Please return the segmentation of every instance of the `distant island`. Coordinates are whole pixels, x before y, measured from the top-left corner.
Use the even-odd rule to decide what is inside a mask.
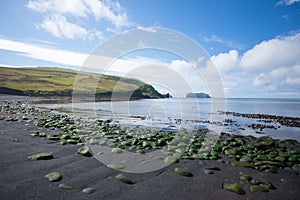
[[[151,85],[137,79],[114,76],[109,75],[78,71],[53,67],[18,68],[12,68],[0,67],[0,94],[7,94],[31,96],[44,97],[66,97],[70,98],[74,95],[79,98],[85,99],[94,96],[96,100],[102,101],[111,100],[125,100],[148,99],[169,98],[169,94],[161,94]],[[74,85],[77,80],[76,91],[73,91]],[[96,82],[98,85],[94,86]]]
[[[211,98],[208,94],[204,93],[193,93],[191,92],[186,94],[186,98]]]

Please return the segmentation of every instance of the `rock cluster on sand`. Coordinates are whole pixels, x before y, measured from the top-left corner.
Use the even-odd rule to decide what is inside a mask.
[[[221,111],[220,114],[231,115],[238,117],[251,118],[259,119],[270,120],[266,122],[273,122],[278,123],[285,126],[290,127],[300,127],[300,118],[296,117],[278,116],[274,115],[260,114],[250,114],[233,112],[226,111],[228,112]]]
[[[93,121],[84,121],[80,118],[73,118],[65,114],[54,112],[47,112],[40,109],[18,105],[8,102],[7,105],[2,105],[1,111],[7,111],[15,113],[21,113],[26,116],[33,115],[34,123],[38,126],[53,129],[58,129],[62,130],[62,134],[58,135],[49,135],[41,131],[30,133],[34,137],[45,137],[49,140],[58,141],[62,144],[72,144],[79,145],[84,143],[95,145],[107,145],[112,147],[112,152],[117,154],[121,153],[125,150],[140,153],[144,153],[151,150],[166,147],[162,150],[164,154],[170,154],[165,160],[166,163],[174,163],[178,162],[178,153],[182,154],[181,158],[186,159],[194,159],[215,160],[227,158],[231,159],[231,166],[246,167],[268,172],[276,172],[278,169],[289,168],[298,173],[297,166],[299,169],[300,159],[300,145],[297,141],[288,139],[282,141],[273,139],[269,137],[264,137],[256,138],[252,136],[239,136],[222,133],[218,140],[210,149],[206,150],[203,146],[204,142],[207,142],[205,134],[200,133],[193,135],[168,131],[154,130],[138,128],[128,128],[115,124],[111,124],[111,121],[103,121],[99,120]],[[30,157],[30,159],[52,159],[53,155],[43,153]],[[87,147],[81,147],[77,153],[87,156],[92,156],[91,150]],[[1,119],[10,120],[14,119],[19,120],[23,120],[21,115],[14,118],[10,116],[4,117]],[[255,114],[250,116],[261,118],[267,116]],[[236,115],[236,113],[225,113]]]

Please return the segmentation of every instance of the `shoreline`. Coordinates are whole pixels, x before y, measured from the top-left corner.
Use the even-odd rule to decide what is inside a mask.
[[[260,140],[251,137],[226,135],[221,136],[220,150],[215,149],[217,156],[211,153],[205,158],[196,157],[192,151],[197,149],[197,145],[202,141],[201,133],[198,133],[199,137],[191,143],[191,148],[180,158],[178,162],[154,172],[139,174],[121,172],[107,167],[93,157],[89,157],[78,154],[77,150],[83,146],[69,143],[62,145],[61,135],[83,135],[80,131],[76,131],[76,122],[64,115],[57,115],[37,109],[31,109],[24,107],[20,107],[22,102],[16,100],[15,103],[8,103],[8,107],[1,102],[1,112],[2,120],[0,120],[1,132],[1,144],[2,148],[1,155],[1,167],[3,174],[1,178],[0,197],[4,199],[14,199],[23,197],[27,199],[37,198],[42,199],[65,198],[86,199],[90,198],[113,199],[172,199],[176,198],[193,199],[243,199],[247,198],[254,199],[296,199],[300,196],[299,159],[299,143],[292,140],[287,140],[283,142],[265,137]],[[268,192],[251,192],[249,188],[253,186],[250,180],[245,182],[241,181],[241,173],[250,175],[253,180],[270,181],[276,189],[268,189]],[[257,155],[247,161],[244,153],[233,152],[233,143],[243,142],[246,150],[250,148],[249,144],[254,145],[253,140],[257,143],[254,147],[262,153],[258,160]],[[33,161],[27,159],[31,154],[45,152],[53,152],[54,159]],[[278,158],[277,163],[263,162],[274,158],[270,157],[264,158],[272,153],[280,154],[282,148],[289,152],[288,158],[282,158],[283,162]],[[225,190],[225,184],[238,183],[247,194],[241,195]],[[58,171],[63,174],[63,179],[58,182],[49,182],[44,176],[53,171]],[[173,172],[176,167],[187,168],[193,175],[192,177],[181,176]],[[116,179],[116,175],[120,173],[125,174],[134,184],[128,184]],[[85,194],[81,190],[90,186],[95,191],[90,194]],[[47,137],[36,136],[30,135],[35,131],[43,131]],[[57,187],[62,183],[72,186],[70,190]],[[122,148],[118,140],[111,148]],[[113,139],[117,136],[120,140],[123,136],[114,134],[107,137]],[[108,122],[103,122],[102,127],[110,127]],[[143,146],[138,144],[134,146],[139,148]],[[138,149],[147,152],[150,149]],[[272,150],[264,155],[268,149]],[[292,166],[285,166],[287,162]],[[126,144],[123,148],[128,150]],[[63,119],[62,123],[57,123]],[[54,138],[59,135],[59,139]],[[292,155],[296,155],[291,160]]]
[[[257,137],[265,136],[269,136],[275,139],[294,139],[300,142],[300,135],[297,133],[300,125],[300,118],[294,116],[267,114],[261,114],[257,113],[253,114],[245,112],[219,111],[215,113],[203,113],[201,119],[191,118],[192,119],[186,118],[187,119],[176,118],[176,114],[172,116],[175,118],[158,115],[156,116],[147,115],[145,112],[149,106],[149,105],[157,103],[155,101],[145,102],[146,109],[141,108],[142,111],[133,109],[132,115],[128,114],[125,109],[119,111],[112,112],[110,105],[110,103],[100,103],[95,106],[97,106],[95,110],[87,106],[87,104],[62,104],[55,102],[49,102],[53,104],[47,104],[31,105],[33,106],[52,110],[53,111],[61,112],[83,117],[106,120],[113,119],[114,122],[123,126],[128,126],[132,127],[136,126],[153,129],[161,129],[170,131],[187,130],[191,130],[216,127],[217,128],[223,127],[222,131],[226,133],[245,136],[250,135]],[[132,107],[141,105],[141,102],[131,102]],[[166,102],[170,101],[165,101],[161,104],[167,107]],[[115,105],[123,106],[122,101]],[[220,120],[213,120],[215,115]]]

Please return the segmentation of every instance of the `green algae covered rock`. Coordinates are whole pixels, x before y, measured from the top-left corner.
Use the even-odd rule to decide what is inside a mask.
[[[47,138],[48,140],[52,140],[57,141],[61,139],[60,137],[62,136],[59,135],[48,135]]]
[[[67,144],[67,140],[63,139],[61,139],[59,143],[62,145],[63,145]]]
[[[135,151],[137,152],[136,153],[140,154],[144,154],[146,152],[144,150],[140,149]]]
[[[289,179],[281,178],[281,182],[286,183],[290,183],[300,185],[300,182],[293,180]]]
[[[167,156],[164,160],[165,163],[178,163],[178,159],[176,157],[172,156]]]
[[[113,148],[111,151],[114,153],[122,153],[124,151],[120,148],[116,147],[117,148]]]
[[[214,174],[213,170],[207,169],[206,169],[203,171],[207,174]]]
[[[254,168],[255,167],[254,164],[250,163],[242,162],[232,162],[231,165],[237,167],[241,167]]]
[[[266,164],[278,167],[284,167],[284,165],[282,163],[273,161],[269,161],[265,160],[266,161],[262,161],[262,164]]]
[[[232,183],[234,184],[225,184],[224,187],[225,190],[236,193],[240,195],[242,195],[246,194],[246,193],[242,187],[238,184],[236,183]]]
[[[52,182],[60,181],[62,179],[62,175],[58,172],[54,172],[50,173],[46,175],[45,174],[45,178],[48,178],[49,181]]]
[[[89,147],[85,147],[87,146],[83,147],[80,147],[82,148],[78,149],[77,153],[87,157],[92,157],[93,156],[92,152]]]
[[[182,176],[191,177],[193,177],[193,174],[188,170],[184,168],[175,168],[174,171],[174,173],[178,174]]]
[[[117,170],[120,170],[126,168],[122,165],[110,164],[106,165],[110,168]]]
[[[254,178],[250,180],[250,184],[255,185],[259,185],[265,183],[263,181],[255,178]]]
[[[70,135],[66,134],[62,134],[60,137],[61,140],[65,140],[70,139]]]
[[[30,135],[33,137],[46,137],[46,133],[42,131],[38,130],[39,131],[33,131]]]
[[[215,171],[220,171],[222,170],[218,167],[209,167],[205,169]]]
[[[75,144],[75,145],[79,143],[79,140],[73,139],[67,139],[66,142],[70,144]]]
[[[292,168],[296,173],[300,173],[300,164],[296,165],[295,164]]]
[[[153,148],[152,147],[151,143],[147,141],[143,141],[142,146],[142,148],[149,149]]]
[[[72,186],[68,185],[64,183],[61,183],[58,187],[63,189],[70,190],[72,189]]]
[[[266,186],[262,185],[254,185],[250,186],[250,191],[253,192],[269,192],[269,191]]]
[[[39,154],[34,154],[30,156],[28,156],[28,159],[33,160],[46,160],[53,159],[54,157],[52,153],[37,153]]]
[[[116,179],[117,179],[127,184],[133,184],[133,182],[128,178],[124,175],[122,174],[118,174],[117,176],[116,174]]]
[[[252,179],[252,177],[250,176],[251,175],[245,174],[241,176],[240,179],[242,182],[250,182]]]
[[[92,188],[85,188],[81,191],[86,194],[90,194],[94,192],[96,190]]]
[[[265,181],[264,182],[262,185],[268,189],[275,190],[276,188],[271,182]]]

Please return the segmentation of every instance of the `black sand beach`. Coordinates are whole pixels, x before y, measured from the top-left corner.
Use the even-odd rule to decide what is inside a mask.
[[[109,168],[101,163],[93,157],[88,157],[78,154],[77,151],[81,146],[69,144],[61,145],[58,141],[52,140],[48,140],[44,137],[33,137],[30,135],[33,131],[42,130],[48,135],[62,134],[60,129],[52,130],[48,128],[36,126],[31,120],[26,120],[32,117],[26,114],[27,118],[22,118],[23,113],[6,112],[2,110],[1,115],[3,118],[0,122],[0,143],[1,147],[0,166],[1,171],[0,182],[0,199],[223,199],[296,199],[300,199],[300,181],[299,172],[291,167],[282,167],[277,170],[277,174],[244,167],[234,167],[229,164],[234,160],[222,157],[223,163],[218,160],[205,160],[197,159],[193,160],[185,159],[180,159],[178,163],[172,164],[165,168],[154,172],[140,174],[130,173],[125,173]],[[255,183],[240,180],[241,174],[248,174],[254,179],[272,183],[273,187],[266,192],[251,192],[250,189]],[[43,160],[29,160],[28,156],[44,152],[51,152],[55,159]],[[238,183],[246,193],[244,194],[239,194],[225,190],[225,184]],[[52,172],[60,172],[63,176],[61,180],[56,182],[51,182],[44,176]],[[186,168],[194,175],[191,177],[182,176],[174,173],[174,168]],[[132,182],[132,184],[128,184],[117,179],[115,176],[121,173],[128,177]],[[81,192],[86,188],[92,188],[92,193],[88,194]],[[73,188],[65,189],[58,186],[63,183]],[[211,170],[212,175],[204,171],[208,168],[216,168]]]

